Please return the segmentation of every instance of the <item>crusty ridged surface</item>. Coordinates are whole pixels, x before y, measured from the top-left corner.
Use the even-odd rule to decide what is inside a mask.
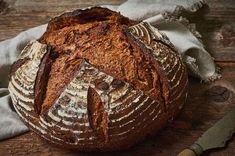
[[[160,71],[161,81],[163,92],[163,96],[165,100],[166,108],[166,109],[170,109],[167,107],[173,107],[177,106],[174,102],[181,98],[180,103],[183,104],[181,100],[185,99],[187,90],[188,81],[186,68],[182,62],[180,55],[174,48],[173,46],[165,35],[161,34],[158,30],[147,23],[144,22],[131,27],[126,31],[131,34],[132,34],[139,44],[144,44],[145,47],[149,50],[148,53],[152,54],[153,59],[157,61],[160,66]]]
[[[23,64],[16,69],[15,68],[14,64],[12,67],[11,78],[8,88],[15,108],[19,115],[29,126],[34,127],[36,128],[34,129],[40,130],[39,126],[34,125],[38,123],[38,117],[35,111],[34,106],[34,90],[35,82],[37,74],[41,60],[43,57],[47,52],[47,46],[39,43],[40,42],[34,41],[33,41],[26,46],[19,57],[19,60],[26,58],[28,58],[28,61]]]
[[[176,116],[181,108],[186,98],[187,92],[187,73],[179,55],[175,50],[166,37],[153,27],[146,23],[136,23],[125,18],[114,12],[101,8],[93,8],[81,11],[80,10],[57,17],[50,22],[47,31],[39,41],[45,44],[35,41],[29,44],[23,51],[19,59],[12,68],[11,77],[9,88],[14,105],[18,113],[28,126],[42,137],[56,144],[69,148],[73,148],[84,151],[92,151],[96,150],[105,151],[125,149],[143,139],[149,134],[153,134],[164,126],[167,122]],[[35,104],[36,94],[42,90],[45,96],[40,96],[43,101]],[[51,60],[50,68],[41,64],[47,57]],[[41,78],[44,71],[48,71],[48,80]],[[48,49],[46,44],[50,45],[51,51],[46,50]]]
[[[147,94],[158,99],[161,98],[161,91],[157,88],[160,88],[159,78],[156,70],[149,58],[143,54],[139,46],[132,45],[123,32],[123,30],[131,26],[134,22],[128,20],[124,17],[116,13],[109,12],[108,16],[100,21],[99,19],[82,24],[75,24],[73,23],[66,27],[57,30],[50,28],[50,22],[48,32],[45,33],[40,40],[44,43],[51,45],[53,47],[54,51],[58,53],[61,59],[56,59],[54,64],[52,66],[52,71],[56,71],[59,69],[63,69],[65,65],[69,65],[69,60],[76,60],[80,58],[84,58],[101,70],[113,76],[118,79],[131,83],[135,89],[146,91]],[[58,79],[63,72],[59,71],[58,74],[49,75],[49,78],[47,91],[43,106],[50,106],[54,103],[52,96],[56,95],[57,91],[60,90],[59,85],[62,87],[65,83],[52,80],[54,79]],[[107,10],[98,10],[106,13]]]

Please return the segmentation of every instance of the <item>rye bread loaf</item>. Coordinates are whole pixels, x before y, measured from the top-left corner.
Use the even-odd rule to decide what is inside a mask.
[[[107,151],[125,149],[144,139],[148,135],[154,134],[177,115],[184,103],[187,95],[187,89],[188,81],[186,69],[179,55],[168,39],[155,28],[147,23],[133,21],[117,13],[103,8],[95,7],[84,10],[78,10],[64,14],[51,20],[48,25],[47,30],[39,40],[30,42],[21,53],[18,60],[13,64],[10,74],[10,78],[9,89],[14,106],[18,114],[27,125],[31,129],[42,137],[51,142],[64,147],[77,149],[83,151]]]

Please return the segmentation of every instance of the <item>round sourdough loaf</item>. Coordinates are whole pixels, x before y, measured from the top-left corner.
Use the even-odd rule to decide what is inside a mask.
[[[175,117],[184,104],[187,94],[187,89],[188,81],[186,69],[182,61],[180,56],[166,37],[148,23],[132,21],[116,12],[103,8],[98,7],[94,7],[84,10],[77,10],[52,19],[49,23],[46,31],[41,38],[36,41],[31,41],[20,54],[19,58],[12,66],[10,74],[10,78],[9,89],[14,106],[18,114],[31,130],[52,143],[65,147],[77,149],[83,151],[108,151],[125,149],[144,139],[148,135],[153,135],[169,121]]]

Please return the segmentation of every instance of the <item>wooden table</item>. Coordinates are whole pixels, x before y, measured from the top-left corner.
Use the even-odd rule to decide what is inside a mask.
[[[61,149],[53,146],[42,140],[31,132],[25,134],[17,137],[0,142],[0,155],[40,155],[47,156],[51,155],[60,156],[64,155],[68,156],[107,155],[124,155],[128,156],[133,155],[135,156],[140,155],[152,156],[156,155],[161,156],[168,156],[175,155],[183,149],[191,144],[206,130],[210,127],[227,112],[235,106],[235,0],[208,0],[208,5],[203,8],[194,15],[188,15],[192,22],[196,23],[199,31],[203,37],[202,39],[205,44],[207,49],[214,57],[217,63],[222,69],[223,78],[210,84],[201,84],[198,79],[190,78],[190,87],[188,100],[183,110],[177,119],[154,137],[150,138],[127,151],[110,153],[104,153],[100,154],[94,153],[82,153]],[[60,1],[56,0],[37,0],[33,1],[29,0],[0,0],[0,40],[7,39],[13,37],[20,32],[29,28],[48,22],[50,18],[64,11],[93,5],[106,4],[119,4],[123,2],[118,0],[85,0],[64,0]],[[235,155],[235,141],[233,138],[229,143],[227,147],[221,150],[214,150],[206,153],[203,155],[218,156],[230,156]]]

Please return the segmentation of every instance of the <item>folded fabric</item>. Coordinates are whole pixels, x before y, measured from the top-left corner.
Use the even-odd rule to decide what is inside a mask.
[[[121,14],[130,18],[131,19],[141,21],[145,21],[158,28],[161,32],[165,34],[181,54],[189,70],[190,74],[200,78],[201,80],[206,81],[212,81],[220,77],[218,73],[213,59],[210,55],[204,48],[203,44],[196,38],[201,36],[200,35],[195,28],[189,27],[193,25],[185,25],[185,23],[188,23],[187,19],[181,17],[183,11],[192,13],[197,11],[200,8],[207,3],[203,0],[163,0],[151,0],[147,1],[141,0],[129,0],[122,4],[115,10],[121,13]],[[115,8],[110,8],[114,10]]]
[[[162,1],[158,0],[143,1],[145,0],[129,0],[119,6],[104,6],[113,10],[118,11],[122,14],[134,20],[145,21],[149,22],[167,36],[176,48],[182,55],[182,57],[190,72],[204,81],[209,81],[221,77],[216,71],[216,68],[213,59],[205,49],[203,45],[196,36],[200,34],[194,29],[189,28],[188,26],[181,23],[182,19],[185,20],[184,18],[179,18],[181,14],[181,10],[192,12],[194,12],[200,8],[206,2],[199,0],[173,0],[175,1],[167,0]],[[1,126],[0,131],[0,140],[3,139],[9,138],[22,133],[28,130],[18,117],[13,108],[11,102],[7,89],[8,83],[8,75],[10,66],[16,59],[22,49],[30,40],[37,39],[46,31],[47,24],[45,24],[22,32],[14,38],[1,42],[0,43],[0,57],[1,59],[0,66],[0,122]]]
[[[1,102],[0,105],[0,139],[3,139],[10,138],[10,137],[18,135],[27,131],[28,129],[22,122],[19,118],[17,114],[14,112],[14,108],[12,108],[12,106],[11,101],[9,93],[7,89],[1,88],[0,91],[0,97],[1,95],[0,102]]]

